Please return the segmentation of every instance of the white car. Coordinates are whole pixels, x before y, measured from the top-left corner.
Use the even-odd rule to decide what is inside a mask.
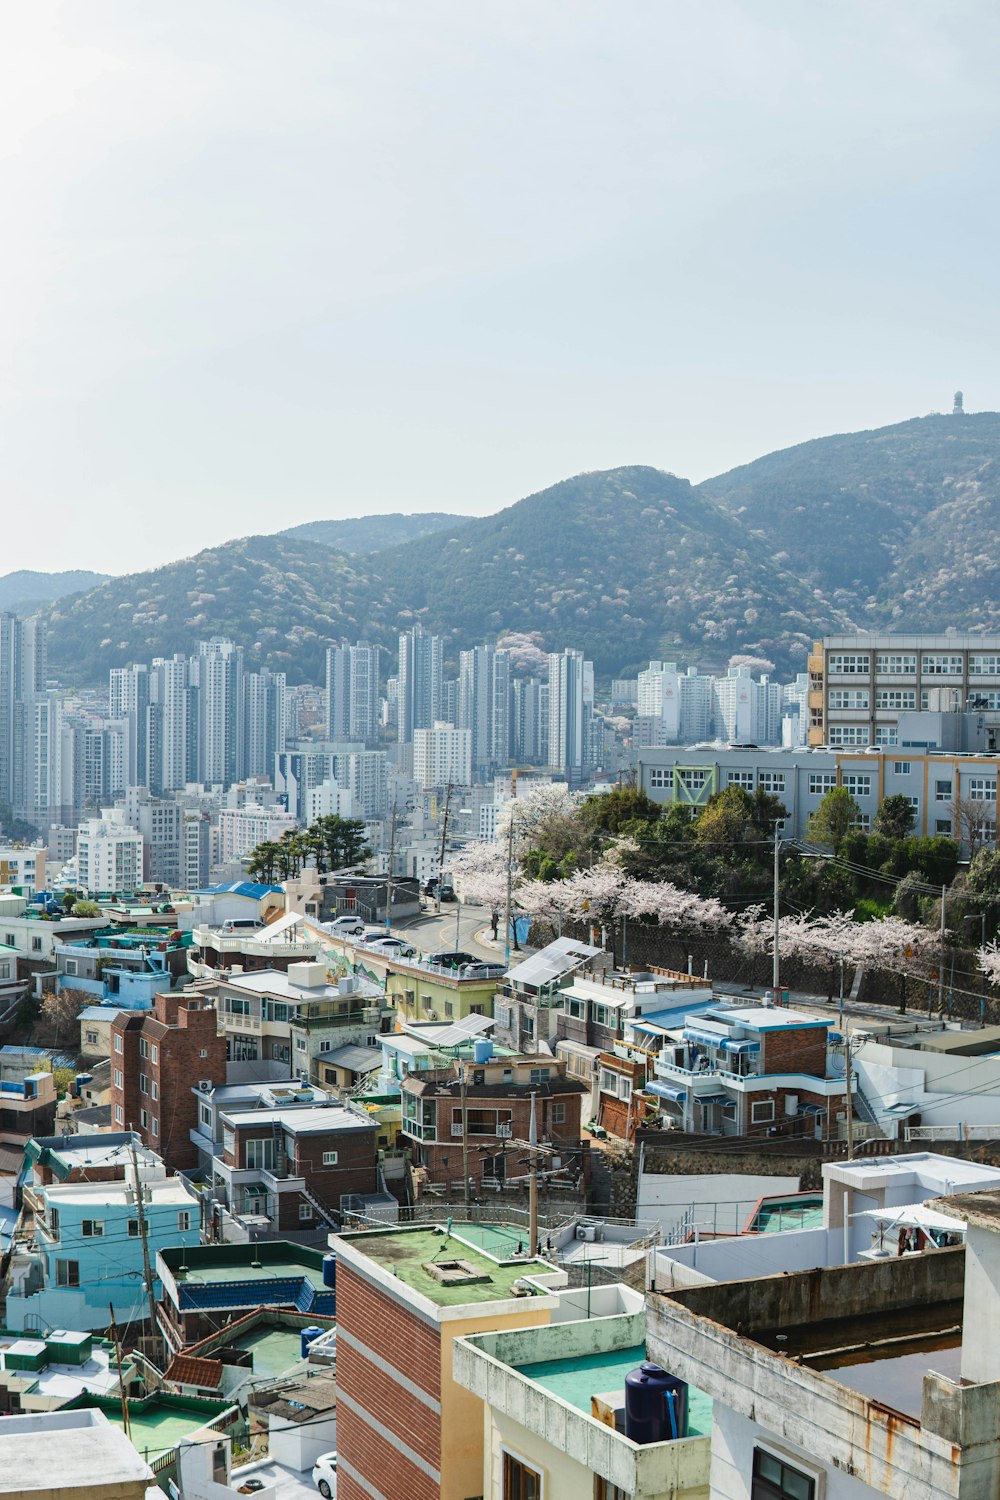
[[[344,936],[363,935],[366,930],[366,924],[358,915],[344,914],[333,919],[326,927],[331,934],[337,936]]]
[[[337,1451],[333,1450],[320,1456],[317,1460],[312,1471],[312,1479],[325,1500],[330,1500],[336,1493]]]

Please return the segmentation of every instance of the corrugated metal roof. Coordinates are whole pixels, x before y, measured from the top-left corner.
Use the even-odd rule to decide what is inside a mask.
[[[525,985],[539,988],[571,973],[588,959],[598,955],[602,950],[569,937],[557,939],[509,970],[505,977],[513,979],[518,987]]]

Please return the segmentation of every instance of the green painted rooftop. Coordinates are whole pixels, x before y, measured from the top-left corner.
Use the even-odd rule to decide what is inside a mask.
[[[262,1327],[253,1330],[234,1341],[233,1348],[252,1352],[254,1377],[279,1377],[301,1361],[301,1347],[300,1330],[296,1328]]]
[[[458,1236],[466,1226],[455,1226],[456,1233],[448,1235],[429,1228],[369,1232],[341,1237],[413,1289],[441,1307],[506,1300],[513,1296],[514,1285],[521,1277],[552,1273],[557,1269],[545,1261],[523,1259],[502,1263],[465,1242]],[[489,1279],[446,1286],[424,1268],[428,1263],[461,1259]]]
[[[647,1359],[645,1344],[639,1344],[625,1349],[537,1362],[517,1367],[518,1373],[590,1416],[592,1396],[624,1391],[625,1377]],[[689,1387],[688,1406],[688,1436],[710,1435],[712,1423],[712,1398],[693,1387]]]
[[[256,1265],[221,1259],[209,1265],[190,1266],[184,1271],[174,1269],[174,1277],[178,1284],[212,1285],[218,1282],[240,1282],[298,1276],[308,1280],[313,1287],[319,1290],[324,1290],[322,1271],[302,1262],[293,1259]]]

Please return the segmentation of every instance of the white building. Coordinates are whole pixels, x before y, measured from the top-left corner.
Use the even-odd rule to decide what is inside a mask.
[[[472,781],[472,735],[470,729],[457,729],[438,720],[431,729],[416,729],[413,733],[413,750],[414,780],[424,789],[446,786],[450,783],[465,785]]]
[[[37,1500],[38,1496],[58,1495],[70,1500],[144,1500],[148,1494],[156,1493],[153,1471],[122,1431],[99,1409],[81,1409],[6,1416],[0,1428],[0,1500]]]
[[[305,820],[310,824],[322,817],[334,815],[344,818],[355,818],[363,815],[356,802],[352,793],[333,780],[327,780],[307,793],[305,801]]]
[[[242,859],[260,843],[280,840],[284,833],[299,827],[298,820],[291,814],[279,808],[249,805],[235,808],[223,808],[219,815],[219,859],[221,863]]]
[[[87,820],[79,825],[77,844],[78,877],[81,886],[92,892],[133,891],[143,880],[143,837],[125,821],[124,810],[103,808],[100,818]]]

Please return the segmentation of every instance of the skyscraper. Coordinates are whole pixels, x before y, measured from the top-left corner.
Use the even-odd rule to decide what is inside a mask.
[[[588,677],[592,684],[592,665],[586,662],[579,651],[568,649],[560,653],[549,654],[549,731],[548,763],[554,769],[562,772],[571,785],[579,784],[588,768],[589,752],[589,719],[593,701],[587,702]]]
[[[198,706],[198,780],[204,784],[229,786],[241,776],[243,729],[243,652],[231,641],[218,636],[198,643],[198,656],[192,660],[192,671],[197,674]]]
[[[328,648],[326,655],[327,733],[329,740],[359,742],[372,746],[377,743],[380,711],[379,688],[381,661],[381,649],[364,641],[351,646],[344,644]]]
[[[400,744],[411,744],[416,729],[429,729],[440,720],[443,676],[443,643],[441,637],[425,635],[422,625],[399,635],[398,706],[398,736]]]
[[[511,683],[509,654],[487,644],[460,653],[460,667],[457,726],[470,731],[472,739],[472,761],[474,774],[479,776],[508,762],[510,755],[510,705]]]

